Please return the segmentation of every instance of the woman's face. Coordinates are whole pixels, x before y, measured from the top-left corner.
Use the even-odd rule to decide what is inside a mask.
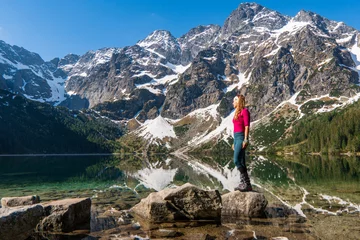
[[[238,98],[234,98],[233,101],[233,107],[236,108],[238,104]]]

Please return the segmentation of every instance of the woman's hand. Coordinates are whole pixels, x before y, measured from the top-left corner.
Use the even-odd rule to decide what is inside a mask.
[[[234,144],[232,144],[232,150],[234,150]]]
[[[242,146],[243,150],[244,148],[245,150],[248,145],[248,141],[243,141]]]

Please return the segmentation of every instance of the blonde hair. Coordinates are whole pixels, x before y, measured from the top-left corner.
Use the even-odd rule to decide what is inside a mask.
[[[241,111],[245,108],[245,96],[243,95],[236,95],[238,96],[234,97],[234,100],[237,100],[237,103],[235,111],[234,119],[237,120],[238,120],[239,115]]]

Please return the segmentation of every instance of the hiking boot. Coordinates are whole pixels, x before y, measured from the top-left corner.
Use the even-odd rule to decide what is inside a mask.
[[[252,187],[250,181],[246,168],[238,168],[240,172],[240,182],[238,186],[233,190],[238,191],[245,192],[252,191]]]

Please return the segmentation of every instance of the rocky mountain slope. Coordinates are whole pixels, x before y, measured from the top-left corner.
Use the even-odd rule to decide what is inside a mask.
[[[153,127],[163,122],[166,130],[168,125],[172,126],[174,132],[168,134],[166,141],[170,141],[172,146],[178,147],[205,142],[213,138],[224,137],[231,134],[231,102],[234,95],[238,92],[246,94],[253,121],[261,120],[284,107],[284,102],[288,102],[289,109],[300,109],[300,105],[325,95],[343,102],[347,99],[352,99],[360,92],[359,85],[360,57],[359,31],[341,22],[332,21],[310,11],[301,11],[293,17],[286,16],[255,3],[243,3],[231,13],[222,26],[212,25],[195,27],[178,39],[166,30],[157,30],[133,46],[121,48],[106,48],[95,51],[90,51],[82,56],[72,55],[46,62],[38,55],[0,41],[0,88],[8,90],[35,100],[76,109],[89,107],[115,120],[125,121],[131,129],[137,129],[134,133],[142,135],[152,136]],[[297,117],[291,116],[294,120],[305,113],[299,111]]]

